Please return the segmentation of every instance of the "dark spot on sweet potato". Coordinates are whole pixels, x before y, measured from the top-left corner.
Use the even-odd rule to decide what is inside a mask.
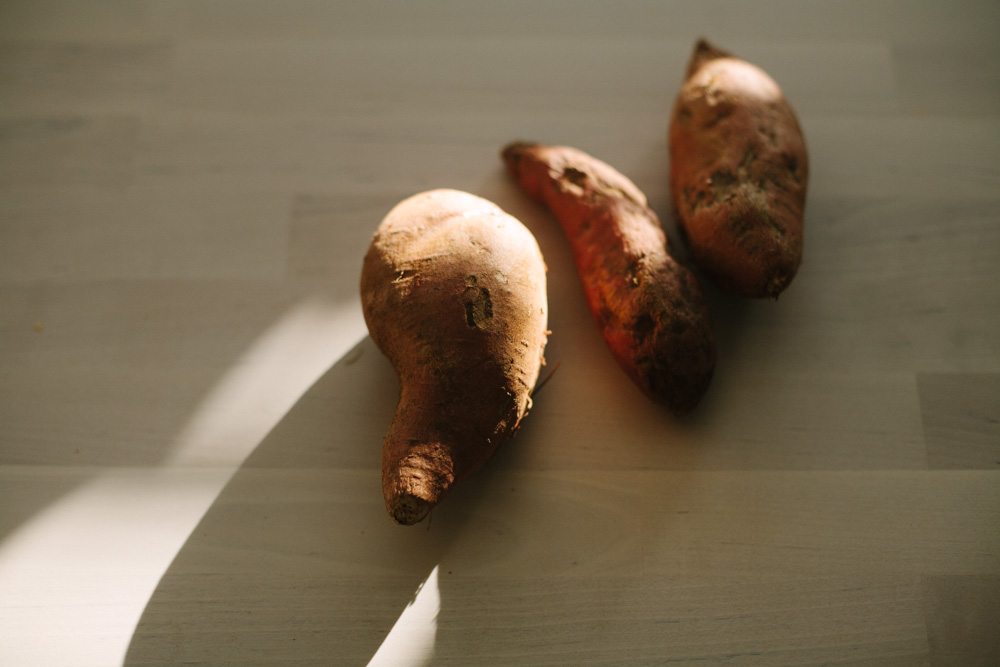
[[[731,103],[721,101],[716,106],[710,107],[713,113],[708,118],[704,124],[704,129],[710,129],[730,116],[734,112]]]
[[[737,185],[738,176],[727,170],[718,170],[710,175],[710,185],[714,195],[713,199],[717,203],[724,201],[731,196],[736,185]]]
[[[730,227],[734,241],[739,245],[743,245],[750,236],[753,230],[753,225],[747,218],[741,215],[735,215],[730,218]]]
[[[768,210],[762,210],[761,215],[763,218],[767,229],[776,240],[780,240],[784,238],[787,232],[785,226]]]
[[[758,132],[767,139],[768,145],[772,148],[777,147],[777,137],[776,132],[772,126],[765,124],[758,126]]]
[[[717,170],[710,175],[710,183],[713,189],[726,188],[736,182],[737,176],[729,170]]]
[[[783,153],[782,156],[785,166],[794,182],[800,183],[800,177],[797,157],[790,153]]]
[[[633,331],[636,338],[640,343],[646,339],[654,331],[656,324],[650,313],[642,313],[637,317],[632,326]]]
[[[470,327],[485,328],[493,316],[493,306],[488,289],[471,286],[465,290],[465,308],[467,324]]]
[[[573,167],[567,167],[563,170],[561,178],[568,182],[578,186],[583,186],[587,179],[587,173]]]
[[[785,192],[789,191],[788,180],[785,176],[785,172],[783,169],[779,172],[775,171],[776,167],[772,164],[768,164],[761,175],[761,185],[762,189],[773,189]],[[783,197],[778,197],[776,203],[781,204],[785,204]]]

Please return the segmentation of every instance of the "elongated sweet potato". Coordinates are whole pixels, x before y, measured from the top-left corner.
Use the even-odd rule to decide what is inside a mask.
[[[383,445],[382,468],[384,497],[390,516],[400,524],[416,524],[458,482],[478,470],[517,429],[531,406],[530,394],[538,378],[548,332],[545,264],[533,235],[520,222],[489,201],[461,191],[434,190],[412,196],[396,205],[380,224],[364,260],[360,284],[364,317],[373,340],[395,367],[400,385],[400,399]]]
[[[675,216],[689,244],[692,258],[722,289],[742,296],[776,298],[794,278],[802,260],[804,211],[809,172],[808,158],[803,135],[793,110],[772,78],[760,69],[702,40],[697,43],[669,125],[670,187]]]
[[[716,360],[716,348],[705,298],[694,274],[672,257],[660,221],[648,205],[645,196],[629,179],[599,159],[569,147],[514,142],[503,149],[502,157],[511,175],[528,195],[546,205],[560,223],[572,247],[578,272],[591,313],[614,357],[633,381],[652,399],[681,414],[694,408],[709,386]]]

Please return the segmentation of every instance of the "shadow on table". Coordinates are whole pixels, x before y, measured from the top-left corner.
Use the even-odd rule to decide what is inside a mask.
[[[642,401],[634,404],[635,422],[594,419],[589,438],[562,433],[575,419],[572,405],[595,391],[554,374],[521,431],[472,480],[458,487],[421,525],[397,527],[386,514],[380,486],[380,443],[396,403],[397,385],[392,369],[367,337],[311,386],[232,477],[167,569],[146,606],[127,651],[125,665],[229,664],[367,665],[378,652],[379,665],[467,664],[465,658],[534,665],[549,652],[581,664],[608,664],[635,654],[650,628],[636,621],[636,609],[656,608],[642,584],[643,531],[661,532],[664,521],[644,526],[636,470],[614,469],[612,448],[599,447],[591,461],[585,451],[616,439],[625,450],[637,440],[682,427]],[[597,364],[613,379],[620,371],[612,364]],[[684,493],[681,487],[658,491],[659,495]]]
[[[367,664],[432,570],[439,565],[440,616],[452,601],[446,582],[459,566],[448,561],[449,546],[475,517],[482,495],[461,486],[422,523],[411,527],[395,526],[385,511],[380,482],[380,446],[398,397],[397,379],[387,361],[367,336],[311,386],[236,472],[178,553],[146,606],[127,651],[125,665],[178,664]],[[488,466],[479,473],[479,485],[504,484],[510,467]],[[438,618],[416,619],[418,641],[434,643],[433,628]],[[497,456],[516,455],[517,437]]]

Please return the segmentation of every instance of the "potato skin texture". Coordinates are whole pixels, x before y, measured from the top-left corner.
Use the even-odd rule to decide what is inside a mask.
[[[790,283],[800,267],[803,248],[803,222],[809,171],[807,150],[799,122],[777,84],[764,71],[701,39],[696,45],[670,120],[668,139],[670,158],[670,189],[675,217],[687,240],[693,260],[721,289],[737,295],[755,298],[776,298]]]
[[[398,524],[411,525],[421,520],[454,485],[478,470],[517,429],[531,406],[530,395],[544,360],[548,306],[544,260],[533,236],[520,222],[489,201],[457,190],[434,190],[413,195],[396,205],[380,224],[364,259],[360,284],[364,317],[373,341],[394,365],[400,384],[400,400],[383,444],[382,483],[388,513]]]
[[[503,149],[502,158],[513,178],[530,197],[545,204],[560,224],[571,245],[585,296],[593,318],[617,362],[647,396],[678,414],[688,413],[697,405],[710,384],[716,361],[716,347],[706,300],[694,274],[670,255],[666,236],[655,213],[649,208],[645,196],[629,179],[605,163],[572,147],[514,142]]]

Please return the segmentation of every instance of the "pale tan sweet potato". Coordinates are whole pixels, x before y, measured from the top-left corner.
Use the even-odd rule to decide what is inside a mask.
[[[400,524],[416,524],[457,483],[479,469],[518,428],[531,405],[531,392],[538,378],[548,332],[545,264],[533,235],[520,222],[489,201],[461,191],[434,190],[412,196],[396,205],[380,224],[364,260],[360,286],[365,320],[375,344],[387,355],[396,370],[400,385],[399,403],[384,442],[382,460],[383,491],[389,515]]]
[[[680,414],[694,409],[710,384],[716,361],[716,348],[707,305],[695,275],[671,256],[665,234],[655,213],[651,210],[643,193],[625,176],[598,159],[571,147],[514,142],[503,149],[502,158],[510,174],[528,195],[546,205],[560,224],[573,250],[577,269],[591,314],[616,360],[629,376],[652,399]]]
[[[687,240],[694,262],[722,289],[742,296],[776,298],[795,277],[802,259],[804,211],[809,174],[809,164],[804,137],[795,114],[775,82],[765,71],[701,40],[695,46],[684,83],[677,98],[669,126],[670,188],[675,217]]]

